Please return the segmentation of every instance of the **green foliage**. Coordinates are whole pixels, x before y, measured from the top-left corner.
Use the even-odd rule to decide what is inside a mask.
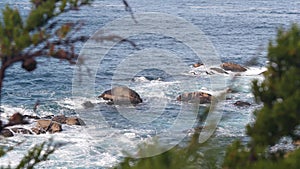
[[[23,23],[19,13],[18,10],[14,10],[6,6],[5,10],[3,10],[3,21],[4,19],[3,26],[1,23],[0,28],[0,36],[1,54],[5,56],[9,56],[15,54],[13,53],[21,50],[25,47],[29,37],[28,32],[26,33],[24,32],[23,27]]]
[[[47,1],[38,5],[35,5],[35,7],[30,13],[26,21],[26,25],[25,27],[27,31],[31,31],[38,27],[42,26],[47,23],[47,21],[57,14],[54,12],[56,5],[56,1],[54,0],[49,0]]]
[[[27,154],[26,154],[15,168],[18,169],[31,169],[39,163],[43,161],[46,161],[51,154],[53,154],[56,149],[64,145],[63,144],[55,143],[54,143],[52,139],[48,140],[50,141],[46,141],[38,145],[36,145],[27,152]],[[3,149],[5,148],[0,147],[0,157],[2,157],[8,152],[13,150],[13,147],[9,147],[8,149]],[[2,166],[1,168],[9,169],[13,167],[10,166],[4,167]]]
[[[78,9],[78,7],[84,5],[89,4],[91,0],[41,0],[31,0],[31,1],[34,5],[34,9],[32,10],[31,11],[26,21],[26,25],[25,27],[27,31],[31,31],[44,25],[51,19],[65,12],[69,9]],[[66,7],[71,6],[68,8]]]
[[[253,84],[253,92],[257,100],[264,102],[264,107],[257,114],[257,118],[254,126],[248,128],[248,134],[252,137],[254,144],[273,145],[283,136],[289,136],[295,139],[294,131],[296,126],[300,124],[300,101],[300,29],[294,24],[289,31],[285,32],[282,30],[279,31],[276,45],[270,43],[269,48],[268,58],[270,62],[268,70],[265,74],[265,79],[260,85],[256,80]]]
[[[275,169],[287,169],[285,168],[294,169],[299,169],[300,163],[299,158],[300,160],[300,149],[298,149],[293,152],[287,154],[283,157],[274,159],[266,156],[262,156],[258,157],[259,153],[251,152],[253,149],[252,150],[242,145],[237,141],[228,148],[224,164],[224,168],[230,168],[257,169],[264,169],[268,168]]]
[[[8,60],[13,58],[20,57],[19,59],[11,60],[11,62],[8,62],[9,65],[15,62],[23,60],[27,58],[31,58],[41,56],[53,56],[50,54],[56,54],[49,52],[50,46],[57,46],[56,49],[58,50],[60,44],[65,45],[63,48],[67,46],[72,46],[71,41],[66,45],[66,37],[71,30],[72,24],[67,23],[63,25],[57,26],[57,22],[54,18],[68,11],[73,10],[77,10],[81,6],[89,4],[92,0],[31,0],[32,5],[33,7],[26,18],[22,18],[18,10],[12,8],[8,5],[2,12],[3,16],[3,20],[0,24],[0,57],[2,61],[2,65]],[[32,45],[35,47],[39,45],[42,46],[39,51],[34,54],[30,53],[33,48],[31,50]],[[61,40],[57,42],[50,41],[56,37]],[[54,32],[58,31],[63,32],[57,36]],[[30,52],[23,53],[26,48]],[[68,51],[63,52],[68,54]],[[62,57],[61,57],[63,59],[67,59]]]
[[[270,62],[264,75],[265,78],[263,82],[253,81],[253,90],[256,100],[263,103],[263,107],[259,110],[255,112],[256,118],[255,123],[247,126],[247,133],[251,138],[249,145],[242,145],[238,142],[235,142],[232,146],[228,148],[224,164],[224,168],[300,168],[299,157],[300,153],[299,149],[292,153],[287,158],[282,152],[270,153],[268,150],[269,147],[275,145],[283,137],[290,137],[295,141],[300,138],[295,132],[300,124],[300,55],[300,30],[297,25],[293,25],[289,30],[285,31],[281,28],[278,32],[276,43],[270,42],[268,50],[268,58]]]

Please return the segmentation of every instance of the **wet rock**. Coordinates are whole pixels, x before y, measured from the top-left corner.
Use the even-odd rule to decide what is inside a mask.
[[[41,128],[40,128],[35,127],[31,128],[31,131],[36,134],[37,134],[37,135],[46,133],[46,131],[45,130]]]
[[[177,100],[180,101],[196,103],[204,104],[205,103],[210,103],[212,98],[212,95],[208,94],[209,93],[199,92],[193,92],[189,93],[184,93],[177,97]]]
[[[241,107],[250,106],[251,104],[247,102],[241,101],[237,101],[233,104],[236,106]]]
[[[194,64],[193,65],[194,69],[195,68],[199,67],[203,65],[204,64],[199,62]]]
[[[72,125],[85,125],[84,121],[81,119],[77,117],[67,117],[64,115],[57,115],[59,116],[55,116],[52,118],[52,122],[53,121],[63,124]]]
[[[85,124],[83,120],[77,117],[68,117],[66,120],[66,124],[71,125],[85,125]]]
[[[131,104],[135,105],[141,103],[142,103],[142,99],[140,97],[138,93],[131,89],[127,87],[123,86],[118,86],[120,87],[115,87],[110,90],[108,90],[102,93],[98,98],[103,98],[104,100],[108,100],[114,104],[120,105],[121,104]]]
[[[66,119],[68,118],[64,115],[57,115],[59,116],[55,116],[52,118],[52,122],[53,121],[63,124],[66,124]]]
[[[93,108],[94,106],[94,105],[91,101],[87,101],[82,104],[84,108]]]
[[[18,113],[14,113],[9,119],[9,121],[7,125],[5,125],[5,127],[8,126],[10,126],[22,124],[29,124],[29,122],[25,120],[24,121],[24,116],[21,114],[17,112]]]
[[[60,123],[50,120],[38,120],[37,123],[37,127],[42,129],[47,132],[53,133],[62,131],[62,127]]]
[[[225,70],[228,70],[234,72],[246,72],[244,71],[248,70],[240,65],[234,63],[226,62],[228,63],[224,63],[220,66]]]

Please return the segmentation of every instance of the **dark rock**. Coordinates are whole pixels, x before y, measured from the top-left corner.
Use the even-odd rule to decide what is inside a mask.
[[[2,129],[0,133],[2,136],[6,137],[10,137],[14,136],[13,132],[11,130],[4,128],[6,129]]]
[[[234,63],[226,62],[228,63],[224,63],[220,66],[225,70],[228,70],[234,72],[246,72],[244,71],[248,70],[240,65]]]
[[[241,101],[236,101],[234,104],[234,105],[239,107],[250,106],[251,104],[247,102]]]
[[[108,100],[114,103],[115,104],[119,105],[120,104],[131,104],[135,105],[141,103],[142,103],[142,99],[140,97],[138,93],[131,89],[127,87],[123,86],[118,86],[120,87],[115,87],[110,90],[108,90],[102,93],[98,98],[103,98],[104,100]]]
[[[29,122],[25,120],[24,121],[24,116],[21,114],[17,112],[18,113],[14,113],[9,119],[8,125],[7,123],[4,127],[16,125],[23,124],[29,124]]]
[[[202,92],[192,92],[190,93],[184,93],[177,97],[178,102],[179,101],[190,102],[203,104],[206,103],[210,103],[212,98],[212,96],[210,94]]]

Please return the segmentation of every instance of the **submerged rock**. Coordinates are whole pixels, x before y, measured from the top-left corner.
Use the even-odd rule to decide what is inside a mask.
[[[94,105],[91,101],[87,101],[82,104],[84,108],[90,108],[94,107]]]
[[[102,93],[98,98],[102,98],[105,100],[109,100],[111,103],[116,104],[131,104],[135,105],[143,102],[142,101],[142,100],[138,93],[131,89],[125,86],[118,86],[120,87],[115,87],[110,90],[108,90]]]
[[[201,92],[191,92],[189,93],[184,93],[177,97],[177,100],[180,101],[196,103],[204,104],[205,103],[210,103],[212,98],[212,95],[207,93]]]
[[[247,102],[241,101],[237,101],[233,104],[236,106],[240,107],[251,106],[251,104]]]
[[[194,64],[193,65],[194,69],[195,68],[199,67],[203,65],[204,64],[199,62]]]
[[[234,72],[243,72],[247,71],[247,69],[240,65],[234,63],[226,62],[227,63],[223,63],[221,66],[224,70],[228,70]]]

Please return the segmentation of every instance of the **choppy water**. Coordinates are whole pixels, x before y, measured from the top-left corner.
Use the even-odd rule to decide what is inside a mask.
[[[179,87],[183,84],[190,84],[182,91],[193,91],[204,89],[212,92],[209,76],[203,74],[200,69],[196,69],[189,66],[176,75],[172,75],[152,69],[147,69],[142,71],[134,77],[118,79],[118,83],[127,83],[141,95],[145,102],[137,108],[141,114],[130,116],[134,120],[130,121],[120,116],[116,108],[106,104],[101,100],[95,99],[97,95],[110,87],[116,68],[126,56],[134,50],[129,44],[118,44],[106,55],[97,68],[95,83],[95,95],[91,97],[80,97],[72,98],[72,82],[74,66],[53,59],[39,59],[39,67],[34,72],[30,73],[20,69],[21,65],[17,64],[8,69],[6,76],[2,97],[2,108],[6,111],[0,115],[3,120],[16,111],[26,114],[33,114],[32,107],[38,99],[41,103],[37,112],[40,116],[52,114],[78,115],[84,119],[90,128],[97,130],[96,135],[86,132],[86,128],[64,126],[65,131],[52,135],[48,134],[37,136],[21,135],[1,141],[1,145],[12,145],[16,142],[26,140],[23,144],[0,160],[0,164],[14,164],[21,158],[28,148],[53,136],[58,141],[71,142],[53,154],[49,161],[43,163],[38,167],[87,168],[105,168],[113,166],[122,159],[122,148],[121,144],[126,145],[128,149],[135,149],[136,143],[166,130],[173,124],[180,111],[180,103],[173,101],[180,92]],[[223,102],[223,115],[214,135],[202,146],[201,151],[206,159],[216,159],[216,166],[220,166],[226,146],[232,141],[237,138],[245,139],[244,126],[253,120],[251,112],[260,106],[254,102],[250,84],[252,79],[261,77],[256,75],[265,64],[266,60],[266,48],[269,40],[274,39],[278,26],[288,27],[293,22],[300,23],[300,2],[294,0],[290,1],[270,0],[259,1],[233,0],[200,1],[192,0],[181,1],[177,0],[152,1],[140,0],[129,0],[135,13],[150,12],[162,12],[183,18],[202,30],[212,42],[222,61],[228,61],[243,64],[256,56],[258,64],[245,74],[232,80],[232,75],[222,76],[227,86],[232,86],[237,92],[229,95],[232,99]],[[86,23],[80,34],[91,35],[101,27],[114,20],[127,14],[121,1],[110,1],[95,1],[90,7],[86,7],[79,11],[67,14],[60,18],[62,22],[82,20]],[[147,34],[132,38],[141,48],[162,48],[176,53],[181,56],[184,64],[191,65],[199,60],[190,49],[171,38],[159,35]],[[30,9],[29,1],[22,0],[12,1],[6,0],[0,2],[1,9],[7,3],[20,9],[21,13],[25,16]],[[238,108],[232,105],[237,100],[248,101],[253,105],[248,108]],[[81,104],[87,100],[96,104],[95,109],[84,109]],[[177,131],[189,135],[190,131]],[[176,63],[171,62],[176,70]],[[144,112],[153,111],[150,115]],[[149,122],[147,119],[156,119]],[[78,52],[81,46],[77,48]]]

